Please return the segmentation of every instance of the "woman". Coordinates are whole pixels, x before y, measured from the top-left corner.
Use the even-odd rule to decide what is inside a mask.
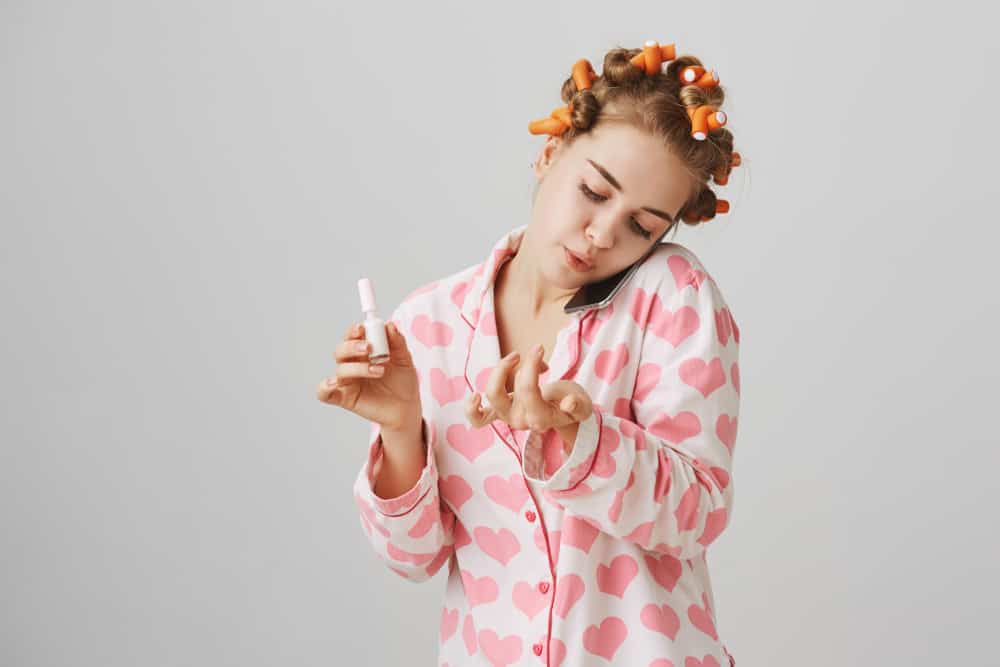
[[[730,132],[716,126],[700,141],[688,109],[722,104],[721,87],[686,83],[685,70],[702,64],[691,55],[673,59],[672,47],[656,47],[672,61],[664,72],[640,67],[647,48],[609,51],[600,78],[578,63],[563,89],[569,126],[543,125],[549,136],[533,167],[538,179],[530,223],[501,237],[484,261],[416,290],[395,310],[387,327],[391,359],[384,367],[369,365],[361,326],[351,326],[336,351],[337,373],[318,389],[320,400],[351,410],[372,422],[372,439],[354,490],[363,526],[377,554],[399,575],[419,583],[448,563],[446,598],[440,614],[440,663],[451,665],[637,665],[655,667],[735,664],[719,636],[706,552],[728,523],[733,507],[732,460],[739,404],[738,329],[718,286],[690,249],[660,239],[681,220],[700,223],[720,208],[705,181],[713,175],[722,183],[736,161]],[[638,269],[608,303],[568,313],[563,308],[581,287],[615,275],[641,259]]]

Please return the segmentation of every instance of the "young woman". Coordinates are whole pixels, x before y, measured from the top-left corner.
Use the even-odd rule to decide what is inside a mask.
[[[673,47],[648,43],[644,49],[614,49],[606,55],[601,77],[583,59],[563,86],[564,108],[530,129],[550,135],[533,166],[538,179],[530,223],[504,234],[482,262],[416,290],[395,310],[386,329],[392,359],[384,366],[369,365],[363,329],[354,324],[336,350],[337,371],[317,389],[320,400],[352,411],[373,423],[369,448],[354,489],[362,524],[377,554],[397,573],[413,582],[425,581],[448,564],[446,595],[440,615],[440,663],[456,667],[470,665],[705,667],[734,664],[719,635],[706,551],[729,523],[733,507],[733,456],[739,404],[738,329],[718,285],[690,249],[660,239],[680,221],[697,224],[725,209],[706,184],[710,177],[723,184],[738,158],[722,114],[714,115],[702,139],[695,136],[724,99],[717,77],[692,56],[674,57]],[[599,283],[642,261],[611,299],[568,312],[563,308],[582,287]]]

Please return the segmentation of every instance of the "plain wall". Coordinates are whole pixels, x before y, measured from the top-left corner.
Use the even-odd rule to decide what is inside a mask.
[[[148,2],[8,2],[0,5],[0,179],[3,410],[0,425],[0,663],[20,667],[434,665],[444,574],[420,586],[402,580],[377,560],[359,523],[350,488],[365,456],[368,427],[359,417],[316,401],[315,387],[333,368],[333,347],[359,314],[354,281],[371,276],[385,315],[413,288],[482,260],[498,237],[528,220],[534,158],[543,141],[526,127],[561,104],[559,87],[578,57],[600,64],[606,50],[654,39],[700,57],[728,90],[724,109],[745,162],[719,191],[733,209],[699,230],[684,226],[674,238],[696,253],[719,284],[741,329],[741,410],[734,471],[738,490],[731,525],[709,553],[720,633],[740,665],[785,666],[996,664],[998,439],[996,139],[996,12],[986,4],[899,2],[498,3]]]

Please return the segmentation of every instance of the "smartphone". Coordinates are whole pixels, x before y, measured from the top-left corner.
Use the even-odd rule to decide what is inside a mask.
[[[585,285],[574,294],[564,307],[564,313],[570,313],[594,307],[602,307],[609,303],[653,251],[661,245],[660,241],[670,228],[668,227],[643,255],[634,263],[618,273],[599,281]]]

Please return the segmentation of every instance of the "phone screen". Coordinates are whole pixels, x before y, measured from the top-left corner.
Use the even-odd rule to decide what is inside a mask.
[[[670,228],[669,226],[643,255],[639,260],[614,275],[599,281],[585,285],[578,290],[564,307],[564,312],[569,313],[593,307],[598,307],[606,305],[628,281],[638,268],[661,244],[660,242]]]

